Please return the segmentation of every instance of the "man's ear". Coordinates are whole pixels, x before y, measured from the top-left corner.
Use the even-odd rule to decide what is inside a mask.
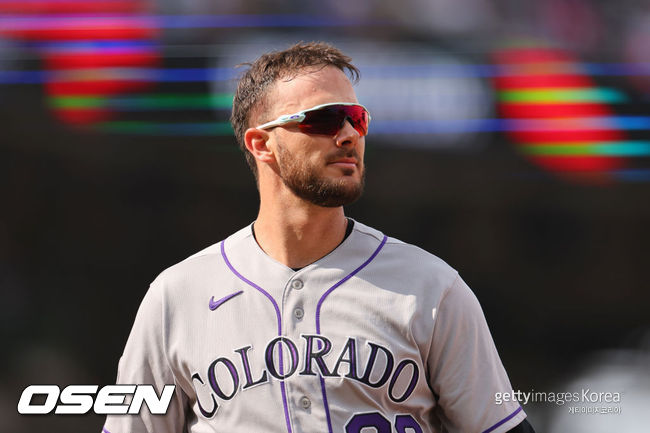
[[[268,163],[273,162],[275,159],[274,154],[268,145],[268,143],[270,136],[268,132],[264,130],[255,128],[250,128],[246,130],[244,137],[246,148],[258,161]]]

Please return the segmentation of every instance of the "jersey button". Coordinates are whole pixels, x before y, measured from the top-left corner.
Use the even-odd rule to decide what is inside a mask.
[[[301,280],[297,279],[291,282],[291,287],[296,290],[299,290],[303,288],[304,284]]]
[[[294,310],[294,316],[298,319],[302,319],[304,316],[304,310],[301,308],[299,307]]]
[[[311,403],[310,399],[305,396],[303,396],[300,400],[300,404],[302,408],[306,410],[310,408],[311,404]]]

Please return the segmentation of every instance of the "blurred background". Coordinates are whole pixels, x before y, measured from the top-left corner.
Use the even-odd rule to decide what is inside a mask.
[[[351,56],[363,74],[356,93],[374,116],[367,142],[368,189],[362,199],[347,209],[348,215],[400,239],[421,246],[454,266],[478,295],[513,387],[524,392],[573,392],[585,389],[622,394],[618,404],[585,404],[589,407],[612,407],[619,412],[607,414],[570,413],[570,404],[528,403],[524,407],[537,432],[641,432],[650,424],[650,295],[648,280],[650,228],[650,2],[635,0],[420,0],[290,1],[228,0],[0,0],[0,288],[0,338],[4,341],[0,363],[0,432],[100,432],[102,416],[19,416],[15,410],[22,390],[30,384],[111,384],[136,311],[150,281],[165,268],[249,224],[256,216],[258,201],[254,181],[234,140],[228,119],[239,64],[298,41],[327,40]]]

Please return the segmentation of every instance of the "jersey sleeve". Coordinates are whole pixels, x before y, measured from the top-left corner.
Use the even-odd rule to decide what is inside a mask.
[[[526,416],[518,402],[504,402],[496,405],[495,393],[512,393],[512,388],[498,354],[478,300],[461,278],[457,277],[451,287],[444,293],[436,311],[432,342],[428,362],[430,377],[430,385],[438,400],[439,417],[449,433],[471,432],[494,433],[505,432],[520,423]]]
[[[157,280],[151,285],[140,306],[134,323],[118,366],[117,384],[151,384],[155,389],[159,397],[165,385],[176,385],[173,396],[166,415],[152,415],[144,403],[138,415],[108,415],[102,433],[181,433],[185,431],[185,415],[187,404],[187,397],[177,383],[167,358],[165,345],[166,321],[164,313],[163,290],[162,284]]]

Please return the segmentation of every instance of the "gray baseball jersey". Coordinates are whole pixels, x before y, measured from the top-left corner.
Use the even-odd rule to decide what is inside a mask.
[[[433,255],[355,221],[353,232],[333,252],[297,272],[267,256],[255,241],[251,225],[163,272],[152,284],[141,305],[119,366],[118,383],[153,384],[159,393],[166,383],[177,386],[167,415],[151,415],[144,405],[140,415],[107,416],[105,433],[254,432],[277,433],[325,432],[330,433],[363,433],[505,432],[518,424],[527,416],[516,402],[495,403],[495,393],[512,391],[477,299],[453,269]]]

